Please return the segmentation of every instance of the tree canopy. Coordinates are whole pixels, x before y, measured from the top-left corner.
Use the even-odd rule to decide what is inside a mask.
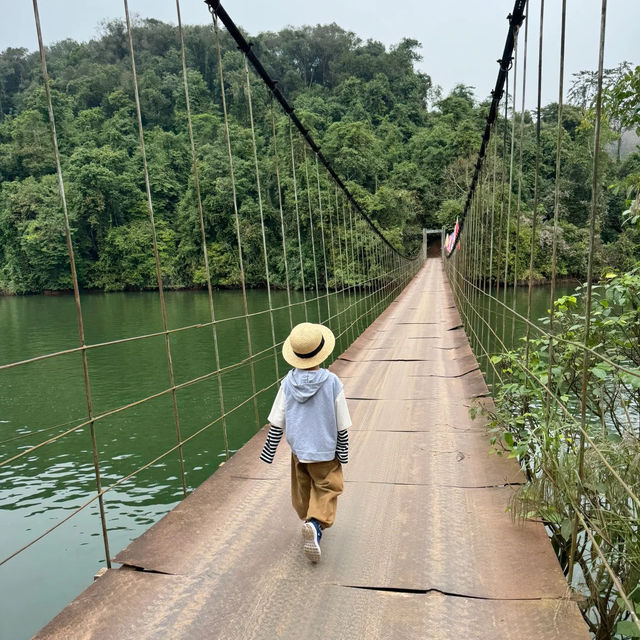
[[[331,24],[284,29],[251,37],[254,49],[324,153],[382,231],[404,251],[415,251],[420,228],[451,224],[461,211],[486,115],[486,103],[476,101],[471,88],[461,85],[443,98],[428,75],[417,70],[419,42],[407,39],[389,48]],[[104,290],[154,288],[155,275],[125,25],[118,20],[103,24],[101,36],[82,44],[68,39],[48,47],[47,57],[80,286]],[[38,54],[10,47],[0,54],[0,292],[21,293],[70,288],[70,276],[47,112]],[[152,194],[164,282],[167,287],[202,286],[204,268],[187,123],[179,39],[176,27],[154,20],[137,22],[133,35]],[[211,26],[191,26],[184,28],[189,89],[205,219],[207,249],[216,286],[236,286],[239,280],[233,209],[215,45]],[[243,56],[223,31],[223,63],[248,285],[262,286],[258,203]],[[586,105],[565,107],[561,207],[561,224],[567,240],[564,273],[582,276],[580,249],[590,196],[590,132]],[[274,246],[281,244],[278,195],[275,179],[270,99],[266,88],[254,78],[252,88],[267,240]],[[624,188],[605,192],[600,223],[600,262],[620,266],[639,258],[637,229],[623,228]],[[543,217],[552,218],[557,106],[549,105],[543,110],[541,180]],[[274,110],[286,227],[294,229],[293,182],[286,116]],[[522,216],[527,216],[533,188],[534,127],[532,115],[525,113],[525,126]],[[313,179],[306,185],[305,170],[316,171],[310,152],[294,145],[300,203],[319,201]],[[637,151],[620,161],[608,155],[602,165],[607,184],[621,184],[640,167]],[[275,285],[284,283],[283,262],[274,257],[271,267]],[[629,95],[611,93],[611,103],[618,111]],[[543,250],[535,268],[544,276],[547,257]],[[302,226],[311,224],[303,207]],[[611,141],[616,137],[615,127],[607,128]]]

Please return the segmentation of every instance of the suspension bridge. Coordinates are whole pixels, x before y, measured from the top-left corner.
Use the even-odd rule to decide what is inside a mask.
[[[91,508],[97,512],[106,562],[93,583],[36,634],[35,638],[487,638],[586,639],[604,625],[613,602],[618,608],[611,619],[639,627],[634,596],[638,576],[632,554],[606,529],[611,499],[589,480],[589,466],[616,486],[626,510],[614,524],[632,529],[637,520],[638,478],[611,456],[600,436],[602,417],[585,400],[593,369],[601,363],[623,376],[640,377],[639,371],[600,352],[588,338],[594,267],[588,262],[586,337],[576,348],[582,382],[572,402],[551,375],[562,341],[554,336],[554,316],[544,330],[530,318],[538,187],[536,172],[530,248],[515,244],[515,253],[530,251],[527,316],[515,309],[518,260],[509,262],[511,219],[521,222],[522,141],[515,126],[524,122],[526,74],[517,71],[527,60],[529,12],[524,0],[515,1],[484,134],[460,223],[435,252],[424,243],[415,256],[407,256],[390,243],[335,170],[224,8],[216,0],[207,0],[213,21],[242,302],[240,315],[219,317],[207,250],[207,217],[201,193],[179,1],[176,5],[197,217],[207,286],[208,319],[189,326],[172,327],[168,321],[129,10],[124,1],[136,118],[159,295],[161,331],[93,343],[85,339],[82,301],[65,193],[65,180],[37,4],[34,0],[41,64],[73,285],[79,346],[0,364],[3,375],[71,356],[79,359],[87,416],[0,460],[7,470],[75,434],[87,436],[96,488],[80,505],[0,559],[0,570]],[[285,369],[280,353],[283,335],[302,319],[326,323],[337,336],[336,358],[329,367],[342,379],[352,417],[351,448],[336,524],[323,539],[323,562],[313,566],[301,555],[298,522],[289,504],[289,458],[280,450],[272,467],[259,462],[266,434],[261,404],[272,399]],[[148,341],[161,338],[168,385],[106,410],[94,408],[90,356],[130,343]],[[250,257],[243,244],[232,127],[228,115],[220,23],[242,53],[262,254]],[[109,501],[156,465],[177,458],[182,501],[120,552],[112,549]],[[172,445],[121,477],[105,479],[99,433],[114,419],[160,399],[168,400]],[[504,392],[517,369],[526,378],[527,406],[512,422],[524,426],[536,409],[544,410],[547,431],[531,429],[532,449],[541,450],[551,427],[558,430],[553,453],[537,468],[530,450],[519,451],[492,396]],[[214,368],[184,380],[175,372],[176,341],[187,332],[205,333]],[[225,463],[195,490],[189,491],[189,450],[214,432],[222,439]],[[528,490],[541,476],[566,503],[568,517],[527,508]],[[551,301],[554,296],[562,115],[565,11],[562,19]],[[204,388],[218,396],[205,424],[186,424],[187,393]],[[264,272],[266,308],[249,310],[245,270],[258,264]],[[269,177],[259,160],[254,117],[270,121],[272,157]],[[505,337],[517,324],[526,331],[525,350],[506,365],[494,354],[509,352]],[[602,1],[599,76],[594,143],[598,150],[607,0]],[[244,343],[230,359],[224,357],[224,330],[232,321],[242,328]],[[599,184],[598,153],[594,154],[589,256],[593,255]],[[234,453],[234,419],[255,422],[254,436]],[[286,305],[275,303],[273,275],[276,254],[285,274]],[[255,77],[271,98],[265,113],[254,113]],[[226,377],[238,374],[251,386],[243,398],[229,392]],[[581,461],[571,479],[554,477],[550,471],[573,459]],[[539,70],[541,75],[544,1],[540,4]],[[268,198],[275,202],[276,222],[264,219]],[[544,344],[545,362],[534,362],[533,350]],[[538,80],[537,150],[540,146],[540,84]]]
[[[109,570],[53,621],[36,638],[196,638],[458,638],[473,633],[476,638],[542,638],[585,639],[589,636],[541,522],[514,523],[506,510],[513,487],[526,481],[515,459],[488,455],[489,443],[482,422],[470,419],[469,408],[477,397],[486,403],[488,390],[466,339],[440,259],[430,259],[398,297],[330,367],[343,381],[354,425],[351,431],[352,460],[345,469],[345,491],[340,500],[336,524],[323,536],[323,559],[315,566],[301,554],[298,521],[290,506],[288,454],[279,452],[272,468],[257,462],[266,435],[262,431],[172,512],[114,558],[123,568]],[[432,304],[436,295],[443,304]]]

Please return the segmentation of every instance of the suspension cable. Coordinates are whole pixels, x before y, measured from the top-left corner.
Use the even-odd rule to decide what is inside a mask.
[[[324,156],[308,130],[301,122],[295,113],[295,109],[288,102],[277,86],[277,82],[272,79],[252,50],[252,44],[247,42],[237,26],[222,6],[219,0],[205,0],[211,13],[220,19],[240,50],[245,54],[260,77],[271,92],[281,105],[291,121],[296,127],[308,145],[317,156],[319,160],[325,167],[348,200],[376,234],[391,250],[406,260],[413,260],[418,256],[406,256],[390,243],[372,219],[366,213]],[[525,1],[517,0],[516,4]]]
[[[283,344],[275,342],[273,320],[274,308],[270,297],[268,311],[248,312],[245,276],[229,117],[227,112],[219,32],[214,14],[214,24],[226,142],[238,248],[238,258],[245,314],[232,318],[216,319],[207,242],[207,233],[192,116],[184,34],[179,0],[176,2],[187,126],[191,155],[191,166],[209,300],[210,321],[169,330],[151,187],[133,42],[133,29],[127,0],[124,5],[140,151],[162,317],[162,331],[89,345],[85,341],[78,285],[59,153],[36,0],[33,0],[35,12],[60,192],[64,213],[80,333],[80,347],[2,365],[0,369],[7,369],[61,355],[80,352],[84,368],[88,415],[66,423],[43,429],[36,433],[72,426],[0,462],[0,468],[86,427],[90,427],[98,487],[97,493],[42,534],[2,560],[3,564],[40,540],[97,500],[100,505],[107,566],[111,566],[102,496],[176,451],[180,456],[183,495],[187,491],[183,453],[183,446],[214,425],[221,422],[226,458],[230,453],[226,422],[228,416],[253,401],[257,421],[257,397],[279,384],[277,380],[260,390],[256,388],[254,364],[268,359]],[[418,261],[404,262],[401,255],[363,214],[363,220],[352,214],[363,213],[328,166],[324,165],[335,184],[335,223],[341,258],[341,287],[338,282],[331,195],[328,191],[323,203],[323,182],[320,178],[319,163],[324,161],[322,155],[312,146],[316,159],[316,177],[326,293],[321,296],[316,275],[315,301],[320,305],[320,299],[326,296],[328,316],[323,322],[330,323],[337,319],[339,338],[369,322],[373,312],[395,295],[416,272]],[[171,395],[177,440],[167,451],[106,487],[101,483],[94,426],[97,422],[156,399]],[[89,349],[149,338],[155,336],[164,336],[170,385],[158,392],[95,415],[91,400],[87,359]],[[216,363],[215,370],[176,384],[171,353],[171,333],[211,326]],[[177,397],[179,391],[214,377],[218,380],[220,415],[187,437],[182,438]],[[289,117],[293,177],[304,302],[291,302],[286,251],[287,245],[275,119],[272,108],[272,132],[288,299],[289,323],[293,325],[292,307],[304,304],[306,315],[308,301],[304,292],[304,268],[297,196],[297,179],[292,134],[292,121]],[[221,367],[217,325],[243,317],[246,325],[248,357],[225,367]],[[247,366],[251,368],[252,394],[231,409],[226,409],[222,385],[222,374]],[[249,104],[267,286],[270,292],[271,286],[266,241],[265,206],[263,201],[248,66],[245,58]],[[272,331],[272,344],[267,348],[254,353],[248,319],[269,312]],[[382,274],[374,273],[373,264],[377,256],[389,269]],[[344,256],[347,262],[346,269],[342,260],[342,241],[340,225],[340,203],[344,227]],[[311,195],[308,163],[305,162],[308,199]],[[331,239],[331,257],[326,249],[328,231]],[[310,229],[313,234],[313,211],[310,203]],[[349,210],[349,233],[346,229],[346,204]],[[347,287],[354,295],[344,304]],[[343,310],[339,309],[339,295],[343,299]],[[332,310],[331,295],[336,302]],[[342,189],[340,202],[338,186]]]
[[[39,49],[42,73],[49,118],[50,130],[55,158],[58,188],[62,206],[65,226],[65,235],[73,287],[79,338],[82,351],[82,362],[85,397],[89,419],[90,432],[96,488],[99,499],[99,507],[102,530],[102,535],[107,567],[111,568],[111,562],[104,504],[101,494],[102,483],[93,416],[93,405],[85,344],[84,326],[75,259],[70,226],[56,127],[51,95],[44,45],[41,28],[38,4],[37,0],[33,0],[33,6]]]
[[[477,184],[480,170],[484,163],[487,147],[491,134],[492,126],[497,117],[499,103],[503,94],[503,90],[514,46],[515,37],[524,19],[524,12],[525,0],[516,0],[512,13],[508,14],[509,28],[502,57],[498,61],[500,65],[495,87],[492,91],[492,100],[487,118],[484,132],[475,166],[474,174],[472,178],[463,212],[459,220],[459,231],[452,245],[451,250],[445,254],[448,259],[452,256],[457,245]]]

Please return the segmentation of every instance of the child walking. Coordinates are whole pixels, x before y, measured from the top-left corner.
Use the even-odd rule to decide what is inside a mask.
[[[342,465],[348,462],[348,428],[352,425],[341,381],[334,373],[318,367],[331,353],[335,345],[335,338],[330,329],[322,325],[304,322],[294,327],[284,344],[282,352],[285,361],[294,367],[283,379],[268,418],[270,427],[260,460],[271,464],[284,430],[292,451],[291,464],[291,495],[293,507],[303,521],[302,532],[304,553],[314,563],[321,557],[320,541],[324,529],[332,526],[335,519],[338,497],[343,491]]]

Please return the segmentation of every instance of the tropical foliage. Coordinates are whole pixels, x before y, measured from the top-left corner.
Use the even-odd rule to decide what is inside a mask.
[[[492,357],[493,364],[506,376],[495,395],[493,422],[495,448],[519,459],[529,481],[514,498],[514,513],[544,520],[564,569],[568,572],[571,558],[575,564],[573,585],[585,596],[580,604],[595,638],[599,638],[639,636],[604,560],[620,580],[624,593],[640,608],[640,548],[636,526],[640,513],[640,266],[620,276],[610,275],[606,283],[593,287],[589,329],[586,322],[587,294],[584,286],[554,302],[553,342],[544,334],[531,338],[527,346]]]
[[[382,231],[400,248],[409,253],[415,250],[420,227],[450,224],[461,211],[487,105],[476,101],[471,87],[459,86],[444,98],[427,75],[416,70],[418,42],[406,39],[387,50],[380,42],[364,41],[334,24],[264,33],[251,39],[256,51],[326,155]],[[101,37],[82,44],[67,39],[48,48],[47,54],[80,286],[105,290],[154,288],[155,273],[133,97],[131,69],[124,25],[117,20],[103,26]],[[0,57],[0,291],[18,293],[70,288],[70,277],[47,113],[38,55],[22,49],[6,49]],[[133,32],[145,137],[164,285],[170,287],[202,286],[205,277],[192,168],[177,28],[154,20],[139,22]],[[192,26],[185,29],[189,88],[205,218],[207,251],[212,263],[214,286],[236,286],[240,278],[215,44],[211,26]],[[260,252],[258,196],[255,181],[243,57],[223,32],[223,64],[248,284],[259,287],[265,281]],[[560,247],[561,273],[577,276],[584,274],[584,228],[588,213],[590,138],[586,106],[565,109],[561,220],[565,240]],[[638,257],[638,231],[622,227],[629,181],[640,165],[637,152],[618,162],[610,155],[602,161],[606,181],[616,186],[604,195],[598,253],[601,264],[627,267]],[[252,87],[268,242],[281,243],[269,96],[257,80]],[[550,104],[543,112],[540,206],[543,219],[552,218],[556,107]],[[295,206],[287,121],[276,109],[276,130],[289,250],[294,251]],[[522,185],[522,232],[525,236],[533,190],[533,120],[526,113]],[[295,146],[299,203],[318,202],[311,156],[305,162],[300,143]],[[543,278],[550,272],[544,223],[540,231],[536,272]],[[276,286],[284,281],[283,260],[274,256],[270,266]],[[312,247],[303,245],[305,270],[312,259]],[[310,223],[309,212],[301,207],[303,232]],[[322,181],[325,204],[333,187]],[[293,269],[291,279],[299,285],[301,276]],[[606,128],[613,141],[617,132]]]

